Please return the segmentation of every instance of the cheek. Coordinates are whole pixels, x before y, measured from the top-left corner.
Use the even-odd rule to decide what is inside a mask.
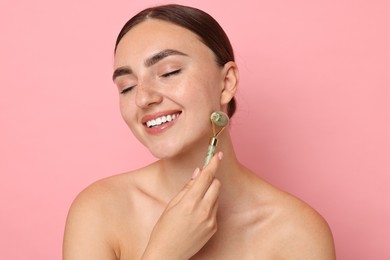
[[[202,101],[201,101],[204,106],[214,111],[219,110],[220,106],[220,91],[218,90],[218,86],[216,82],[210,82],[210,81],[205,83],[202,96]]]
[[[141,143],[145,145],[141,136],[139,129],[140,125],[136,123],[138,122],[137,120],[136,107],[132,104],[134,104],[134,102],[126,100],[121,100],[119,103],[120,112],[123,120],[128,127],[132,133]]]
[[[213,107],[217,106],[218,108],[220,104],[220,100],[222,85],[223,83],[220,77],[220,70],[214,66],[210,66],[208,70],[204,71],[203,70],[202,85],[204,89],[203,92],[204,92],[209,103],[213,105]]]
[[[215,73],[210,73],[211,71],[204,71],[198,74],[194,77],[189,80],[190,86],[187,94],[192,96],[193,102],[197,104],[200,108],[201,105],[206,105],[206,107],[212,106],[215,109],[219,107],[220,103],[220,83]]]
[[[119,107],[121,115],[123,119],[130,128],[131,126],[131,122],[135,123],[134,122],[135,118],[135,112],[134,114],[135,109],[132,104],[133,104],[133,101],[129,100],[127,100],[123,97],[121,97],[119,103]]]

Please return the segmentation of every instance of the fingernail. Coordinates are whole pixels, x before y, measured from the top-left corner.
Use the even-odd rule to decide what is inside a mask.
[[[219,160],[222,160],[223,156],[223,152],[219,152],[218,155]]]
[[[197,167],[193,173],[192,178],[193,179],[195,179],[198,175],[200,171],[199,167],[198,169]]]

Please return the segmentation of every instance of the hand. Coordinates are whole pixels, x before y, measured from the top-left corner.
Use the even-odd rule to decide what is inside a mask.
[[[199,169],[195,170],[193,177],[185,186],[169,203],[153,229],[149,242],[142,259],[188,259],[198,252],[214,234],[217,230],[216,216],[218,205],[218,197],[221,184],[215,177],[216,172],[223,154],[220,152],[215,155],[207,166],[200,171]]]

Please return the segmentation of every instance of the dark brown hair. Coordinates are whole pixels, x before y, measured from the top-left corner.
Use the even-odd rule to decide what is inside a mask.
[[[140,23],[148,19],[157,19],[169,22],[178,25],[191,31],[196,34],[205,45],[212,50],[215,55],[216,61],[218,65],[223,66],[230,61],[234,61],[234,53],[229,39],[223,29],[215,19],[207,13],[197,8],[174,4],[165,5],[157,6],[145,9],[134,16],[123,26],[117,38],[115,46],[115,52],[119,43],[125,34],[135,26]],[[228,116],[232,117],[236,109],[236,102],[234,96],[228,105]]]

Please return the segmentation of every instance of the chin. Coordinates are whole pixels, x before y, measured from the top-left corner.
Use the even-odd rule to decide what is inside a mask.
[[[153,147],[149,147],[149,150],[153,156],[159,159],[172,159],[181,157],[186,156],[191,156],[191,153],[197,153],[196,150],[198,150],[195,145],[184,145],[178,146],[177,142],[176,145],[170,146],[166,146],[165,145],[163,149],[161,149],[162,146],[157,147],[159,148]],[[207,146],[204,150],[205,153],[206,151]]]
[[[157,148],[156,146],[148,147],[148,148],[151,154],[155,157],[159,159],[167,159],[172,158],[180,154],[180,149],[178,149],[178,147],[169,146],[165,145],[159,145]]]
[[[160,153],[152,152],[150,153],[156,158],[160,160],[168,160],[176,158],[182,154],[176,153],[170,153],[164,152]]]
[[[148,139],[144,139],[142,143],[147,147],[150,152],[155,158],[162,159],[170,159],[187,157],[191,157],[193,156],[198,157],[200,153],[205,154],[207,150],[208,143],[211,136],[211,129],[204,128],[204,130],[195,129],[193,132],[198,133],[197,135],[190,133],[192,134],[177,135],[173,138],[169,135],[165,138]]]

